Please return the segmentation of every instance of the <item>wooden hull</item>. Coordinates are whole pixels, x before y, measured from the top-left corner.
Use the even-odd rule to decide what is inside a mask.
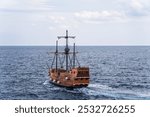
[[[68,89],[81,88],[89,86],[87,85],[82,85],[74,86],[70,85],[69,87],[67,84],[67,86],[59,84],[55,82],[50,81],[48,81],[54,85],[61,87],[63,87]]]
[[[66,71],[62,69],[57,69],[59,70],[53,69],[49,70],[50,82],[56,85],[61,87],[72,88],[78,88],[87,87],[89,83],[89,68],[85,67],[80,68],[82,67],[78,68],[74,68],[72,69],[68,72],[66,72]]]

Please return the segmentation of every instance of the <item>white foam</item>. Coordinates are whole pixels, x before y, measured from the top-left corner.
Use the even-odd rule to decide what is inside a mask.
[[[42,84],[45,85],[49,84],[49,80],[47,80]]]
[[[113,89],[112,88],[106,85],[96,84],[89,84],[89,86],[88,87],[93,89],[94,87],[95,90],[100,89],[105,90],[103,89],[109,90]]]

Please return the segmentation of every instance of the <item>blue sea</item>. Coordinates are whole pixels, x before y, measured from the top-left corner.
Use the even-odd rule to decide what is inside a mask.
[[[54,55],[47,54],[47,52],[51,52],[55,50],[55,46],[0,46],[0,99],[4,99],[35,100],[66,100],[64,99],[71,100],[127,100],[125,99],[134,100],[150,100],[150,46],[81,46],[77,47],[78,53],[78,59],[82,67],[83,66],[90,66],[90,83],[88,87],[84,88],[71,90],[64,88],[55,86],[50,83],[49,84],[48,69],[47,63],[50,67]]]

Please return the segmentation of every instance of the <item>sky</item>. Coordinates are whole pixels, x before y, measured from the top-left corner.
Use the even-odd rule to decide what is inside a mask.
[[[68,30],[71,36],[76,36],[76,40],[75,40],[78,45],[150,45],[150,0],[0,0],[0,45],[54,45],[57,38],[57,36],[65,35],[65,30]]]

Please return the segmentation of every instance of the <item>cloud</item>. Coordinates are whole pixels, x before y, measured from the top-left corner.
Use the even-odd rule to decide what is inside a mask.
[[[78,24],[75,19],[74,20],[72,16],[71,18],[71,14],[69,15],[66,13],[56,13],[58,14],[53,14],[48,16],[48,21],[53,24],[55,28],[53,28],[53,29],[57,28],[60,29],[66,29],[64,30],[69,29],[73,29],[78,27]],[[50,29],[52,30],[52,28]]]
[[[99,41],[100,45],[105,40],[104,44],[111,43],[125,43],[129,40],[134,38],[138,40],[143,39],[148,40],[149,36],[149,16],[150,0],[90,0],[79,0],[75,1],[71,0],[61,0],[63,1],[57,0],[0,0],[0,39],[1,43],[10,43],[14,42],[19,43],[23,43],[28,44],[26,43],[39,44],[49,43],[55,42],[55,36],[62,31],[63,32],[67,29],[73,32],[77,33],[77,35],[81,36],[81,44],[89,43],[89,44],[93,43],[98,44]],[[3,42],[5,38],[7,41]]]
[[[51,15],[47,17],[49,18],[48,19],[55,23],[62,23],[65,19],[65,17],[61,16],[57,16]]]
[[[144,7],[142,3],[141,4],[139,0],[132,0],[130,5],[133,9],[138,10],[144,9],[142,8]]]
[[[130,4],[130,6],[129,11],[130,9],[129,13],[130,15],[135,16],[143,16],[147,15],[147,10],[143,4],[138,0],[132,0]]]
[[[0,8],[0,12],[10,12],[11,13],[15,12],[18,13],[16,12],[20,13],[24,13],[22,12],[27,13],[40,12],[50,12],[51,10],[52,9],[38,8],[32,8],[28,9],[16,8],[11,8],[13,9],[7,8]]]
[[[55,6],[47,4],[48,0],[0,0],[0,11],[3,12],[46,12],[52,10]]]
[[[121,20],[124,16],[125,15],[120,12],[116,11],[108,11],[104,10],[106,11],[85,11],[77,12],[73,15],[76,15],[74,16],[80,19],[85,21],[86,22],[92,22],[95,23],[93,22],[97,23],[99,22],[110,21]]]
[[[146,0],[119,0],[118,4],[120,5],[120,9],[125,13],[127,17],[131,18],[132,17],[139,17],[146,16],[150,15],[150,8],[149,10],[150,4],[149,5],[150,2],[146,2]]]
[[[0,0],[0,8],[6,8],[11,7],[17,5],[17,1],[15,0],[14,1],[10,0]]]

